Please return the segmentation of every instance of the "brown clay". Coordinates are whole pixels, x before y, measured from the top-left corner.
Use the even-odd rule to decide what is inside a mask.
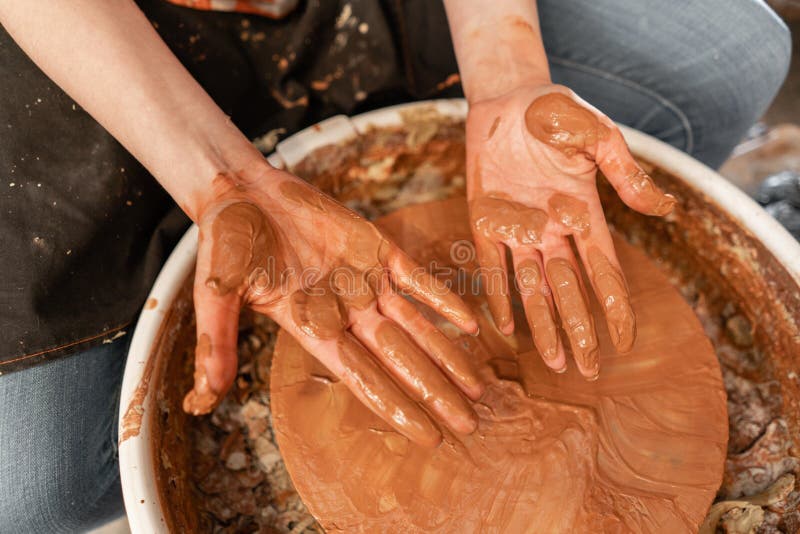
[[[327,215],[326,223],[336,225],[341,229],[340,233],[344,238],[340,251],[345,258],[346,264],[366,275],[369,282],[376,281],[381,277],[380,272],[389,268],[395,277],[394,281],[403,289],[409,291],[422,301],[440,310],[444,315],[458,324],[466,324],[474,319],[470,311],[453,293],[430,291],[428,283],[430,279],[426,272],[416,273],[413,277],[409,274],[414,268],[397,248],[385,238],[373,224],[333,200],[309,185],[294,181],[285,181],[280,186],[281,195],[289,202]]]
[[[494,120],[490,129],[488,133],[488,139],[491,139],[494,135],[501,121],[501,119],[498,115]]]
[[[359,399],[364,405],[361,409],[369,408],[384,421],[388,421],[400,434],[398,439],[407,440],[406,436],[422,446],[435,447],[441,440],[441,434],[421,408],[404,394],[353,336],[348,333],[343,333],[336,343],[344,370],[341,383],[352,387]],[[353,405],[350,390],[337,392],[344,404],[339,405],[340,409],[349,405],[360,412],[359,406]],[[317,364],[320,374],[324,375],[326,370],[322,364]],[[333,383],[324,387],[335,388]],[[317,424],[309,419],[309,424]]]
[[[321,339],[337,339],[347,323],[347,311],[337,297],[333,290],[327,283],[327,278],[324,283],[308,288],[296,290],[290,297],[290,305],[292,318],[302,332],[314,338]]]
[[[483,278],[490,310],[498,327],[505,331],[512,322],[511,311],[508,304],[508,290],[506,278],[493,271],[504,265],[505,261],[500,243],[512,245],[528,245],[541,243],[541,236],[548,219],[547,215],[544,211],[526,206],[506,199],[484,196],[471,202],[471,215],[477,253],[483,264]]]
[[[342,267],[334,269],[330,276],[332,287],[339,299],[347,309],[364,310],[373,304],[375,300],[375,295],[365,274],[348,267]]]
[[[499,337],[485,328],[478,337],[463,336],[459,339],[479,364],[488,386],[474,407],[479,419],[477,432],[463,437],[442,429],[443,443],[435,449],[416,446],[357,402],[341,383],[322,383],[312,377],[328,372],[284,332],[279,337],[272,368],[272,404],[279,445],[298,492],[325,529],[352,532],[692,532],[700,525],[721,481],[727,436],[724,387],[715,354],[692,310],[658,270],[642,253],[619,240],[615,244],[632,291],[631,305],[640,318],[640,333],[629,356],[618,356],[609,346],[606,328],[599,328],[604,373],[596,382],[586,382],[572,366],[565,374],[555,375],[536,357],[530,355],[530,335],[523,327],[511,337]],[[402,235],[425,235],[432,244],[441,238],[468,238],[467,211],[463,199],[404,209],[384,219],[382,226],[419,262],[431,244],[403,240]],[[407,220],[428,233],[406,234],[402,228]],[[501,369],[506,380],[498,379],[494,369]],[[479,309],[484,299],[469,302]]]
[[[477,425],[477,419],[471,407],[444,376],[428,357],[420,350],[403,330],[389,321],[384,321],[376,328],[375,341],[386,364],[397,370],[397,378],[412,394],[415,400],[425,405],[429,410],[443,419],[450,414],[449,420],[454,422],[454,430],[463,433],[472,433]]]
[[[636,327],[635,316],[630,304],[630,297],[623,277],[619,270],[612,265],[607,257],[597,247],[590,247],[588,251],[588,260],[591,277],[599,299],[604,311],[612,341],[618,352],[627,352],[632,348],[636,334]]]
[[[562,258],[552,258],[547,263],[546,269],[548,279],[558,311],[575,359],[583,374],[591,379],[596,378],[599,372],[598,343],[593,318],[587,306],[577,273],[570,262]]]
[[[597,143],[607,138],[609,134],[609,130],[594,113],[580,105],[573,99],[561,93],[554,92],[536,98],[527,109],[525,115],[525,121],[528,131],[538,140],[570,156],[581,153],[593,160]]]
[[[193,415],[208,414],[222,400],[218,392],[214,391],[209,383],[205,367],[205,363],[211,358],[212,347],[210,337],[206,334],[200,334],[195,351],[194,387],[184,396],[183,407],[184,411]]]
[[[545,296],[541,291],[543,279],[541,271],[537,262],[528,259],[521,262],[517,267],[516,277],[519,284],[519,290],[523,303],[527,320],[537,349],[542,357],[547,361],[553,361],[556,357],[559,344],[559,333],[549,305]]]
[[[548,203],[551,217],[578,236],[585,238],[589,236],[590,232],[590,218],[587,203],[568,195],[560,193],[555,193],[549,198]]]
[[[544,211],[526,206],[506,199],[492,197],[490,192],[488,197],[482,197],[472,202],[472,215],[474,228],[477,233],[495,242],[522,245],[541,244],[541,236],[548,219],[547,215]]]
[[[637,169],[633,174],[629,175],[626,179],[628,186],[631,190],[635,191],[643,203],[649,206],[648,214],[660,216],[666,215],[673,211],[675,205],[678,201],[673,195],[666,194],[659,188],[655,184],[652,179],[646,172],[641,169]]]
[[[210,273],[205,283],[223,296],[232,291],[242,291],[246,289],[245,282],[257,267],[262,267],[262,276],[268,276],[267,265],[270,252],[274,253],[279,243],[274,230],[265,217],[260,208],[248,202],[236,202],[225,207],[216,215],[211,228],[213,243],[211,253]],[[270,280],[264,279],[259,282],[268,286]]]

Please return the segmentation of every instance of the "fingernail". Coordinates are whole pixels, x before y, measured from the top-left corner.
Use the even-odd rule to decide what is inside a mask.
[[[562,368],[553,371],[557,374],[562,374],[566,372],[568,367],[566,363],[565,363]]]

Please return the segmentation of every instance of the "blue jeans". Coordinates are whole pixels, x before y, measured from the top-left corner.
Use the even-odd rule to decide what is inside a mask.
[[[568,86],[617,121],[654,135],[716,168],[767,107],[780,86],[788,68],[791,44],[787,27],[759,0],[636,0],[538,0],[542,29],[554,81]],[[116,429],[119,390],[127,341],[123,340],[0,378],[0,534],[83,531],[118,516],[123,511],[117,462]]]
[[[0,377],[0,534],[81,532],[98,526],[124,513],[117,458],[117,416],[122,376],[131,333],[124,337],[78,354]]]

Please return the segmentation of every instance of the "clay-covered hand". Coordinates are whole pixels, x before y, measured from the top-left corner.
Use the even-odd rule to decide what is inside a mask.
[[[605,315],[610,334],[618,352],[629,351],[637,333],[626,283],[619,265],[596,187],[596,170],[601,169],[626,205],[644,214],[662,216],[671,212],[676,199],[660,190],[632,157],[622,135],[611,120],[563,86],[545,85],[520,88],[500,97],[471,103],[467,124],[468,190],[472,228],[490,310],[499,329],[509,335],[514,329],[506,270],[506,246],[510,250],[517,284],[536,347],[547,365],[560,373],[567,368],[565,352],[555,318],[557,311],[579,371],[590,380],[599,376],[597,336],[580,271],[569,241],[571,236]]]
[[[184,410],[195,414],[208,413],[221,401],[237,374],[237,330],[239,311],[244,305],[269,316],[293,336],[381,418],[415,442],[431,446],[439,444],[441,433],[417,403],[421,403],[457,433],[473,432],[478,420],[463,394],[476,400],[483,390],[466,354],[426,319],[402,293],[428,305],[466,332],[474,333],[478,326],[469,308],[392,243],[372,224],[296,177],[263,164],[236,174],[220,174],[213,182],[214,193],[199,214],[200,237],[194,291],[198,338],[195,360],[195,384],[184,400]]]

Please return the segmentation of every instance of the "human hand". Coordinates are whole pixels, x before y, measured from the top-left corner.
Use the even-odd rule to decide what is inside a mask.
[[[426,319],[398,290],[429,306],[466,332],[477,332],[477,322],[461,299],[435,283],[434,279],[389,240],[374,225],[296,177],[262,163],[237,174],[219,174],[212,184],[213,192],[199,210],[200,235],[194,291],[198,341],[195,358],[194,388],[184,398],[184,410],[194,414],[209,413],[221,400],[235,379],[237,368],[237,328],[240,309],[245,305],[272,318],[344,383],[370,409],[416,443],[433,446],[442,438],[437,428],[415,401],[422,403],[453,430],[468,434],[476,428],[477,417],[458,389],[472,399],[479,398],[483,390],[466,354]]]
[[[506,246],[511,251],[516,279],[535,344],[546,364],[559,373],[566,369],[565,351],[554,320],[557,309],[579,371],[588,379],[595,379],[599,372],[597,337],[580,271],[568,238],[572,237],[595,294],[603,308],[611,337],[618,353],[631,349],[637,331],[628,293],[597,192],[595,175],[599,167],[622,199],[631,208],[645,214],[662,216],[671,212],[676,199],[660,190],[632,157],[622,135],[612,121],[562,85],[524,85],[508,94],[471,102],[467,123],[467,165],[470,218],[490,309],[499,330],[509,335],[514,329],[506,270]]]

